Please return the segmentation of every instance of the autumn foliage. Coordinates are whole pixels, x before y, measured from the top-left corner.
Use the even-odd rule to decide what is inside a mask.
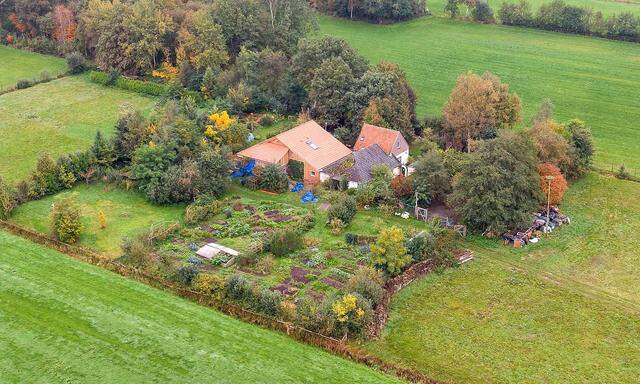
[[[556,205],[560,203],[568,187],[567,181],[558,167],[550,163],[543,163],[538,166],[538,172],[540,176],[540,186],[545,196],[549,195],[551,204]],[[548,176],[554,177],[549,184]]]
[[[53,19],[54,23],[53,38],[60,43],[73,40],[75,36],[77,25],[73,11],[61,4],[57,4],[53,10]]]

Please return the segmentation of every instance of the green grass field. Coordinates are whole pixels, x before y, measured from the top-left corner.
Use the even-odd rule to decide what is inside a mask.
[[[640,2],[636,0],[564,0],[567,4],[589,8],[595,12],[600,11],[604,16],[626,12],[630,12],[636,15],[640,15]],[[435,15],[444,15],[444,8],[446,4],[446,0],[427,1],[427,8]],[[487,0],[498,18],[498,12],[503,2],[512,3],[518,3],[518,0]],[[535,15],[540,5],[551,3],[551,0],[528,0],[532,10]],[[460,11],[462,15],[466,15],[466,6],[460,6]]]
[[[126,191],[100,184],[85,185],[81,184],[70,191],[21,205],[14,212],[11,220],[17,223],[43,233],[49,233],[49,217],[52,203],[62,198],[71,197],[80,205],[81,209],[83,228],[83,233],[80,239],[80,244],[93,248],[112,257],[120,256],[120,248],[123,237],[132,236],[148,228],[153,224],[168,223],[182,220],[183,210],[182,206],[161,207],[152,205],[141,194],[131,191]],[[104,230],[100,228],[97,217],[99,211],[103,211],[107,219],[107,226]]]
[[[12,235],[0,233],[0,375],[2,383],[93,383],[144,382],[183,383],[187,382],[228,383],[340,383],[347,381],[362,383],[389,383],[397,381],[368,368],[339,358],[313,347],[296,342],[285,336],[247,324],[172,295],[80,262]]]
[[[515,269],[480,254],[475,260],[460,268],[446,271],[443,275],[432,275],[404,289],[393,301],[390,319],[381,339],[367,345],[370,351],[388,360],[416,368],[433,378],[449,382],[464,383],[635,383],[640,372],[640,324],[637,317],[607,304],[602,300],[585,297],[582,293]]]
[[[121,107],[126,104],[148,111],[154,105],[154,100],[140,95],[91,83],[84,77],[67,77],[26,89],[8,93],[0,96],[0,159],[0,175],[10,182],[15,182],[27,176],[34,167],[40,154],[47,152],[54,157],[90,146],[98,129],[107,134],[112,132]]]
[[[420,369],[431,377],[457,382],[480,383],[562,382],[567,383],[602,382],[633,383],[640,372],[640,294],[639,242],[635,233],[640,224],[640,185],[594,174],[572,185],[561,208],[572,217],[572,223],[544,238],[540,243],[516,250],[491,241],[475,238],[468,244],[476,251],[477,259],[462,267],[447,271],[441,275],[431,275],[402,291],[393,301],[392,315],[382,338],[367,345],[370,351],[386,359]]]
[[[418,115],[439,114],[459,75],[468,71],[482,72],[491,71],[501,77],[522,98],[525,122],[529,122],[542,100],[548,96],[556,106],[556,116],[560,121],[576,117],[585,120],[592,128],[597,146],[596,163],[599,167],[610,169],[612,165],[619,166],[622,162],[640,174],[640,134],[636,126],[640,118],[640,98],[637,93],[640,80],[640,44],[627,43],[521,28],[460,22],[438,17],[423,18],[409,22],[382,26],[321,16],[319,20],[321,33],[344,38],[374,63],[383,60],[398,63],[405,71],[418,96]]]
[[[35,80],[39,79],[42,72],[46,72],[51,76],[56,76],[63,73],[68,69],[64,59],[52,56],[43,55],[26,51],[19,50],[2,45],[0,45],[0,91],[15,86],[18,80]]]

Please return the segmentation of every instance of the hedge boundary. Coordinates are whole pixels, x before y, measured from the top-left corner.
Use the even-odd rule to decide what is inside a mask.
[[[413,369],[390,363],[371,355],[362,349],[342,341],[269,316],[263,315],[230,303],[220,301],[209,295],[183,288],[145,273],[135,268],[118,262],[87,248],[64,243],[51,238],[43,234],[17,224],[6,221],[0,219],[0,229],[43,246],[53,249],[77,260],[94,265],[161,290],[168,291],[183,298],[214,309],[248,323],[267,329],[283,333],[296,340],[321,348],[330,353],[379,370],[385,373],[393,375],[413,383],[436,384],[444,383],[434,380]],[[420,271],[424,264],[420,263],[415,265],[395,280],[404,276],[414,268]],[[411,281],[396,285],[398,291]],[[415,275],[412,281],[421,275]]]
[[[158,97],[164,95],[167,91],[168,87],[163,84],[123,77],[119,75],[113,78],[108,74],[100,71],[90,71],[88,75],[91,82],[105,86],[112,86],[121,89],[138,93],[149,96],[154,96]]]

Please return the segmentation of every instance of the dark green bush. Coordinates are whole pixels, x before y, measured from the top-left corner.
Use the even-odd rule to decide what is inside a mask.
[[[289,180],[287,175],[283,168],[278,165],[274,164],[267,164],[263,169],[260,176],[260,188],[267,191],[278,193],[286,192],[288,188],[289,184]]]
[[[252,288],[250,282],[244,277],[240,275],[236,274],[231,276],[226,280],[224,289],[226,297],[240,303],[246,302],[252,298]]]
[[[168,88],[163,84],[126,78],[121,76],[116,70],[108,74],[104,73],[105,72],[92,71],[89,76],[89,77],[92,82],[107,86],[114,86],[118,88],[135,92],[152,96],[161,96],[165,94]]]
[[[68,68],[68,72],[71,74],[79,74],[87,70],[87,66],[86,61],[84,57],[81,53],[77,52],[72,52],[66,56],[66,60]]]
[[[297,232],[289,230],[283,230],[273,234],[269,241],[268,246],[268,250],[274,255],[280,257],[285,256],[293,252],[302,248],[303,244],[301,236]]]
[[[279,313],[280,307],[283,297],[280,293],[276,291],[272,291],[268,289],[264,289],[257,292],[257,295],[253,304],[253,306],[256,310],[260,312],[271,316],[275,316]]]
[[[328,218],[328,222],[331,222],[332,219],[340,219],[346,226],[350,223],[357,212],[357,206],[355,198],[350,196],[346,196],[333,203],[327,212]]]
[[[182,266],[177,269],[174,277],[175,281],[185,286],[190,286],[195,278],[198,276],[198,270],[196,266],[192,265],[188,265],[186,266]]]
[[[15,88],[19,90],[21,89],[25,89],[30,87],[34,85],[33,84],[31,81],[24,79],[22,79],[17,81]]]

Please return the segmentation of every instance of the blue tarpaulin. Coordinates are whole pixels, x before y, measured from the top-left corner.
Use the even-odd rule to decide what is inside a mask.
[[[303,203],[314,203],[318,202],[318,198],[310,191],[308,191],[302,196],[301,201]]]
[[[233,172],[231,176],[235,178],[247,176],[252,176],[253,174],[253,169],[255,168],[256,162],[256,161],[252,159],[246,165],[241,167],[235,171]]]
[[[295,192],[296,193],[302,191],[304,187],[304,184],[301,182],[297,182],[291,190],[291,192]]]

